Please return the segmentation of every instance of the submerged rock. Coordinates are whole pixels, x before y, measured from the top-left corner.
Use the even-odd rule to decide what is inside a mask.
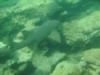
[[[65,22],[63,25],[63,33],[65,37],[65,40],[67,44],[74,47],[75,46],[80,47],[84,47],[84,45],[85,45],[91,41],[94,40],[92,39],[96,37],[96,36],[100,37],[100,33],[99,35],[100,29],[99,31],[100,25],[100,14],[99,16],[100,11],[98,10],[91,12],[90,14],[85,16],[78,19],[73,20],[69,22]]]
[[[95,48],[87,50],[83,53],[82,61],[83,60],[88,63],[90,64],[99,65],[100,67],[100,49],[98,48],[95,49]]]
[[[45,53],[39,52],[41,53],[35,53],[33,56],[32,62],[35,67],[37,68],[35,73],[33,74],[38,75],[42,75],[40,74],[47,75],[49,72],[50,74],[50,72],[55,64],[57,63],[64,58],[66,54],[65,53],[55,52],[51,54],[53,55],[49,56],[49,57],[44,54]],[[41,62],[41,63],[40,64],[40,62]]]
[[[89,49],[83,52],[82,60],[87,64],[85,67],[85,71],[83,72],[88,73],[90,74],[84,74],[87,75],[99,75],[100,73],[100,49],[98,48],[91,48],[93,49]]]
[[[56,66],[55,70],[49,75],[81,75],[82,71],[82,66],[76,63],[66,62],[68,61],[64,61],[60,63]]]

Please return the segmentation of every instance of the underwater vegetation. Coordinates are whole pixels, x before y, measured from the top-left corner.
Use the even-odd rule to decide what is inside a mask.
[[[0,0],[0,75],[100,75],[100,24],[100,1],[98,0]]]

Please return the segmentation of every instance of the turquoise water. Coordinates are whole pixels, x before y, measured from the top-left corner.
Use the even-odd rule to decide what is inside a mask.
[[[0,0],[0,75],[100,75],[100,24],[100,1],[98,0]]]

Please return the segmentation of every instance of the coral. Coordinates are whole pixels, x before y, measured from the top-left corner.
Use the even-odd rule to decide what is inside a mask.
[[[100,71],[100,57],[99,59],[100,55],[100,49],[98,48],[91,48],[93,49],[89,49],[83,52],[82,59],[81,57],[82,61],[84,61],[87,65],[85,67],[85,73],[86,71],[87,69],[87,73],[89,73],[89,75],[99,75]]]
[[[80,47],[81,48],[85,47],[85,49],[87,49],[86,45],[87,46],[89,46],[91,42],[96,44],[97,46],[97,40],[100,46],[99,40],[100,34],[100,20],[100,10],[95,10],[96,1],[100,5],[98,1],[99,0],[46,0],[4,0],[6,1],[0,0],[0,75],[96,75],[100,74],[100,63],[99,59],[100,53],[99,48],[97,49],[86,50],[80,52],[79,45]],[[71,51],[70,47],[74,49],[75,53]],[[78,53],[75,51],[77,50],[79,51]],[[79,47],[76,49],[75,46]],[[96,8],[97,9],[100,7]]]
[[[6,64],[0,64],[0,74],[3,75],[15,75],[15,71],[12,69],[7,67]]]
[[[32,59],[32,54],[33,54],[32,50],[26,47],[24,48],[23,48],[17,51],[16,54],[16,58],[14,59],[17,59],[17,63],[21,63],[30,61],[31,57]]]
[[[43,52],[39,53],[40,52],[36,53],[33,55],[33,59],[32,62],[33,64],[37,69],[35,73],[36,74],[42,74],[40,73],[48,74],[51,70],[54,65],[58,62],[65,57],[65,53],[55,52],[50,56],[48,56],[50,57],[46,56]],[[41,62],[41,63],[40,64],[40,62]]]
[[[7,65],[7,67],[10,67],[14,65],[19,65],[22,64],[23,67],[23,64],[27,64],[27,62],[29,62],[31,59],[32,58],[33,51],[29,48],[28,47],[25,47],[14,52],[15,55],[10,59],[6,61],[6,65]],[[20,66],[18,66],[19,68]],[[22,63],[23,63],[23,64]]]
[[[100,57],[99,59],[100,55],[100,49],[98,48],[93,48],[88,50],[87,50],[83,53],[82,60],[83,60],[88,63],[96,65],[100,65]]]
[[[77,63],[73,63],[65,61],[63,61],[58,64],[57,65],[55,69],[50,75],[81,75],[82,71],[82,67],[78,64]]]
[[[100,11],[98,10],[94,11],[93,11],[89,14],[83,17],[81,17],[78,19],[73,20],[68,22],[63,23],[63,35],[64,33],[66,43],[70,45],[71,46],[76,46],[74,45],[84,47],[85,44],[89,43],[92,39],[93,38],[98,35],[99,37],[99,34],[100,30],[99,32],[100,24],[100,20],[99,22],[100,18],[100,14],[99,16]]]

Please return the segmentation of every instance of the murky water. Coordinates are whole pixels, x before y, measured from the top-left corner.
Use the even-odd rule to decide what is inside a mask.
[[[100,1],[98,0],[0,0],[0,75],[99,75],[100,73],[100,21]]]

